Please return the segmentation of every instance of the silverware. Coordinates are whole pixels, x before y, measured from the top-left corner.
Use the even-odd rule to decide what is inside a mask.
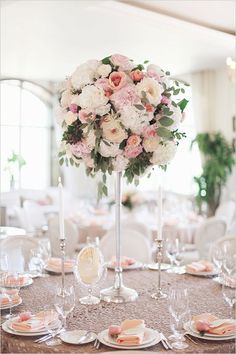
[[[100,342],[98,338],[97,337],[96,342],[95,348],[98,349],[99,349],[101,343]]]
[[[53,337],[53,336],[52,334],[48,334],[46,335],[45,335],[42,337],[34,341],[36,343],[41,343],[48,340],[49,339]],[[61,328],[59,330],[58,329],[54,335],[55,336],[56,336],[65,330]]]
[[[161,341],[163,345],[166,350],[171,349],[172,349],[172,347],[165,336],[164,337],[163,333],[160,333],[161,339]]]
[[[199,343],[194,340],[190,337],[189,333],[185,333],[184,336],[186,338],[193,343],[198,345]]]
[[[79,340],[77,343],[77,344],[81,344],[89,337],[92,332],[91,331],[87,331]]]
[[[98,341],[97,337],[96,339],[93,346],[94,346],[95,349]]]

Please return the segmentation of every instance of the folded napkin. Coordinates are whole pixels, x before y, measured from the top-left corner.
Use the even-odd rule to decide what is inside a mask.
[[[17,289],[9,289],[4,293],[0,294],[0,306],[4,306],[10,304],[10,303],[14,304],[18,303],[20,299],[19,292]],[[9,298],[10,296],[10,300]]]
[[[186,271],[193,272],[209,272],[213,271],[214,267],[214,266],[211,262],[204,260],[199,260],[201,261],[191,263],[191,264],[186,265]]]
[[[49,324],[54,322],[59,319],[58,318],[58,314],[54,311],[52,315],[50,311],[42,311],[32,316],[29,319],[22,321],[20,317],[15,321],[11,324],[12,329],[16,330],[17,331],[28,332],[41,330],[45,328],[45,321]]]
[[[121,332],[117,337],[116,341],[118,344],[129,345],[138,345],[142,344],[144,337],[145,325],[144,320],[137,319],[131,320],[127,319],[121,323]]]
[[[121,267],[127,267],[136,263],[136,260],[135,259],[124,256],[122,256],[121,259]],[[116,258],[117,257],[113,256],[110,263],[111,263],[111,265],[115,267],[117,263],[116,262]]]
[[[205,313],[195,316],[193,316],[192,320],[194,321],[194,325],[196,329],[200,332],[218,335],[231,335],[236,334],[236,321],[232,319],[220,319],[217,317],[209,313]]]
[[[47,267],[48,267],[53,270],[57,271],[61,271],[61,267],[62,263],[60,258],[50,258],[47,262]],[[73,269],[74,264],[74,260],[73,260],[67,259],[69,260],[65,260],[64,265],[65,272],[66,271],[72,271]]]

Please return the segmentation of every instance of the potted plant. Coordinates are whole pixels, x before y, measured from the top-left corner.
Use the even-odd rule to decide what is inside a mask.
[[[7,160],[7,164],[5,168],[6,172],[7,170],[10,176],[10,189],[13,190],[15,189],[15,177],[17,169],[20,170],[25,164],[26,166],[26,162],[23,157],[19,154],[16,154],[13,150],[11,155]]]
[[[220,132],[214,133],[199,133],[192,142],[192,145],[197,142],[199,149],[203,156],[203,167],[202,174],[194,179],[198,187],[198,192],[196,196],[196,201],[201,213],[203,204],[207,203],[207,212],[208,216],[214,215],[216,210],[219,205],[222,191],[222,187],[226,184],[228,178],[232,172],[232,168],[235,163],[234,152],[231,146]]]

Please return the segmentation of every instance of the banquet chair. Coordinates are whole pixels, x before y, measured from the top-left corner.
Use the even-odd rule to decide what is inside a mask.
[[[234,219],[236,216],[236,204],[233,200],[229,200],[220,204],[216,211],[215,216],[225,220],[227,227],[227,231],[229,230],[232,224]]]
[[[38,241],[35,239],[26,235],[27,236],[11,236],[5,239],[1,243],[1,250],[0,254],[6,254],[8,262],[8,270],[12,272],[18,272],[20,273],[29,271],[30,264],[30,260],[32,256],[32,251],[39,249],[40,245]]]
[[[126,228],[132,230],[136,231],[140,233],[147,238],[149,242],[152,242],[152,237],[150,229],[143,223],[138,221],[132,221],[128,219],[126,220],[124,220],[122,225]]]
[[[213,256],[212,258],[213,249],[218,246],[221,249],[223,249],[224,244],[229,244],[230,248],[229,246],[230,252],[234,255],[236,255],[236,235],[227,235],[225,236],[220,238],[215,241],[211,246],[209,252],[209,259],[212,260]]]
[[[148,263],[151,261],[152,253],[151,247],[146,237],[140,233],[134,230],[127,228],[127,230],[124,226],[121,230],[121,255],[133,258],[138,261],[144,263]],[[106,261],[110,261],[115,254],[116,254],[115,249],[116,242],[115,241],[115,231],[116,230],[112,229],[106,233],[102,238],[100,242],[100,249]]]
[[[65,231],[66,243],[65,252],[67,257],[73,257],[74,254],[77,248],[79,237],[79,232],[77,226],[71,221],[66,219],[64,222],[65,227]],[[54,257],[60,257],[61,255],[60,247],[59,232],[59,223],[58,216],[54,216],[48,220],[48,233],[50,244],[51,252],[51,256]]]
[[[196,231],[195,238],[196,247],[199,255],[200,260],[201,259],[209,259],[209,250],[211,246],[216,240],[221,238],[225,235],[227,227],[225,220],[220,218],[214,217],[210,217],[203,222]]]

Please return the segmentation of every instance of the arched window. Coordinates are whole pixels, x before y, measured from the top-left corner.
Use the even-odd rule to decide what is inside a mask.
[[[6,79],[0,81],[1,97],[1,191],[4,192],[14,189],[26,188],[29,189],[43,189],[49,186],[51,181],[51,153],[52,131],[53,127],[52,122],[51,92],[46,89],[29,81]]]

